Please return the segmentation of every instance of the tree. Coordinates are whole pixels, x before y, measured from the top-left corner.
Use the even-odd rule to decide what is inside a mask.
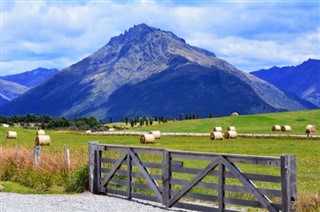
[[[134,127],[135,123],[135,121],[132,117],[130,120],[130,123],[131,127]]]

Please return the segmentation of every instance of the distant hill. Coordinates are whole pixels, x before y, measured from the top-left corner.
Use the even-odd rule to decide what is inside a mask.
[[[267,69],[258,70],[260,71],[251,72],[251,74],[271,83],[272,84],[278,87],[294,94],[299,97],[308,101],[320,107],[320,60],[310,59],[297,66],[275,67],[265,70]]]
[[[51,69],[41,68],[42,67],[29,71],[13,75],[3,76],[0,77],[0,79],[1,79],[13,82],[20,84],[29,88],[32,88],[36,86],[42,82],[46,80],[52,76],[58,73],[60,71],[57,69]]]
[[[115,120],[119,120],[123,117],[139,115],[154,116],[165,115],[169,118],[178,117],[180,113],[198,113],[203,117],[207,117],[209,112],[216,115],[230,114],[235,111],[241,114],[261,113],[277,111],[297,110],[315,108],[312,104],[293,96],[258,78],[237,69],[225,61],[216,57],[214,53],[188,44],[182,39],[170,32],[150,27],[145,24],[139,24],[120,35],[112,38],[105,46],[77,63],[65,68],[45,82],[39,85],[13,101],[0,108],[0,112],[7,115],[31,113],[38,114],[49,114],[55,116],[75,117],[80,116],[92,116],[106,120],[111,116]]]
[[[17,83],[12,82],[0,79],[0,106],[14,99],[22,94],[28,90],[28,88],[24,86]]]

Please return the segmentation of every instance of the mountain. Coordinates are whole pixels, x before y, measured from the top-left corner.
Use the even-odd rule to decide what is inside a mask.
[[[198,113],[207,118],[209,112],[216,115],[229,114],[235,111],[241,114],[258,113],[315,108],[312,104],[290,95],[262,80],[247,73],[238,70],[227,62],[216,57],[214,53],[188,44],[182,39],[172,33],[151,27],[144,24],[139,24],[120,35],[112,38],[107,44],[89,56],[69,67],[65,68],[45,82],[27,92],[18,98],[0,108],[0,112],[6,115],[31,113],[38,114],[49,114],[55,116],[75,117],[80,116],[92,116],[106,120],[112,115],[113,120],[118,120],[124,116],[144,115],[148,116],[165,115],[170,118],[179,116],[180,113]]]
[[[320,60],[310,59],[297,66],[277,67],[273,67],[269,69],[264,69],[250,73],[282,89],[292,93],[299,97],[308,101],[320,107]]]
[[[28,90],[28,88],[24,86],[17,83],[12,82],[0,79],[0,106],[14,99],[22,94]]]
[[[39,67],[39,68],[29,71],[18,74],[5,76],[0,77],[0,79],[1,79],[17,83],[27,87],[30,88],[34,87],[56,74],[60,70],[56,69],[48,69]]]

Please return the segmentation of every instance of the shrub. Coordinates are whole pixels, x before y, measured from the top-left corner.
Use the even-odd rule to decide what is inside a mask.
[[[82,192],[88,189],[89,179],[89,166],[87,165],[85,165],[81,167],[71,176],[71,179],[67,181],[66,190],[68,192]]]

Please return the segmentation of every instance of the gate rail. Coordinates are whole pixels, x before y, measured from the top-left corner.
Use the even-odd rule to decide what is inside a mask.
[[[296,211],[295,206],[297,199],[296,170],[296,155],[282,155],[278,157],[252,156],[244,155],[222,154],[199,152],[177,151],[167,149],[112,145],[104,145],[97,142],[89,142],[89,191],[95,194],[104,193],[124,196],[128,199],[137,198],[161,203],[166,207],[176,207],[202,211],[234,211],[246,208],[264,208],[270,211]]]

